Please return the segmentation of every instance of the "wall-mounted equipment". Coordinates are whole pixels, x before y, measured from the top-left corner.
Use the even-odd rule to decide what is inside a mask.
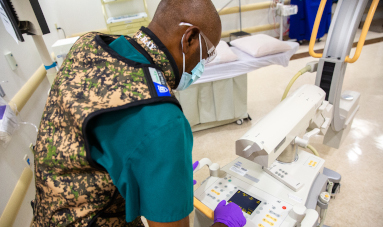
[[[31,35],[34,41],[44,65],[47,72],[47,76],[50,83],[52,84],[57,71],[55,67],[56,63],[52,61],[42,36],[43,35],[50,33],[48,26],[38,0],[0,0],[0,12],[1,18],[4,24],[7,31],[16,39],[21,42],[24,42],[23,34]]]
[[[12,53],[10,52],[9,52],[4,55],[10,67],[13,71],[17,68],[18,64],[17,64],[15,59]]]

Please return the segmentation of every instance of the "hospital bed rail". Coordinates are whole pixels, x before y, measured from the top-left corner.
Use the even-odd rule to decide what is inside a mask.
[[[0,227],[7,227],[12,226],[15,221],[19,211],[29,187],[33,177],[33,173],[30,167],[25,167],[16,185],[6,206],[0,218]],[[46,76],[47,72],[43,64],[37,70],[11,100],[9,104],[13,111],[17,114],[20,112]]]

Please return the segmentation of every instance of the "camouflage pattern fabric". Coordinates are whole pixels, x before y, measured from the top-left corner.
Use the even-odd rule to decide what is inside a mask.
[[[139,218],[131,223],[125,223],[125,201],[119,193],[108,173],[101,168],[94,167],[87,147],[86,128],[86,122],[91,118],[101,113],[140,104],[155,102],[159,99],[149,87],[149,79],[142,66],[138,63],[131,65],[110,53],[101,41],[100,35],[107,36],[99,33],[88,33],[79,38],[68,54],[52,86],[41,121],[35,151],[35,175],[36,195],[34,205],[34,219],[33,226],[88,226],[90,222],[95,226],[143,226]],[[174,76],[165,54],[157,51],[150,54],[156,58],[154,62],[167,71],[165,73],[168,84],[175,84]],[[174,97],[166,97],[165,101],[177,102]],[[143,48],[147,47],[144,42],[139,43]]]
[[[156,65],[158,65],[162,70],[170,88],[175,89],[177,85],[178,86],[180,78],[177,78],[178,73],[177,69],[173,69],[173,68],[170,63],[170,59],[167,58],[165,53],[159,47],[152,38],[146,34],[143,30],[146,28],[143,28],[137,32],[133,37],[134,41],[141,45],[145,50],[151,57]]]

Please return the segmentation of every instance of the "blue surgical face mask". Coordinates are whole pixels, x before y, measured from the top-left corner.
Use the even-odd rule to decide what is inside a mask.
[[[184,90],[199,79],[202,75],[204,71],[205,63],[206,63],[205,59],[202,59],[202,50],[201,39],[201,35],[199,35],[200,56],[200,61],[195,67],[192,71],[192,74],[185,72],[185,55],[183,52],[183,73],[179,84],[176,90],[179,91]],[[181,41],[182,49],[183,51],[183,42],[184,36]]]

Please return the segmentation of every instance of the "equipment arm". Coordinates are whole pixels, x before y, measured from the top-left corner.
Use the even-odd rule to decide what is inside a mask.
[[[368,32],[374,15],[380,0],[373,0],[363,27],[361,35],[357,45],[356,51],[353,58],[349,58],[349,56],[346,57],[345,61],[348,63],[353,63],[357,61],[360,55],[365,42],[366,37]]]

